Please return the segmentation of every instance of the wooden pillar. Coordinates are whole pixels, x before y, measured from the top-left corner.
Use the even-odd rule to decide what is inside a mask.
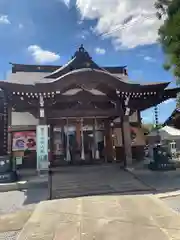
[[[106,158],[108,162],[112,161],[113,157],[113,148],[112,137],[112,133],[110,123],[110,122],[107,118],[107,121],[106,119],[104,123],[105,127],[105,140],[106,144],[105,148]]]
[[[98,137],[97,124],[97,120],[95,117],[94,122],[94,130],[93,128],[94,132],[94,150],[95,156],[94,154],[95,159],[99,159],[100,158],[99,154],[100,156],[98,148],[98,140],[97,142]]]
[[[53,159],[54,161],[53,157],[54,153],[54,125],[50,124],[49,133],[49,138],[50,136],[49,143],[49,152],[50,150],[49,155],[49,160],[53,165]]]
[[[69,162],[71,161],[70,147],[69,140],[69,120],[67,117],[66,122],[66,161]]]
[[[129,120],[129,116],[125,116],[125,114],[122,118],[122,135],[124,151],[125,159],[125,167],[130,167],[132,164],[132,152],[131,141],[132,143],[131,137],[131,133]]]
[[[3,102],[3,110],[1,114],[2,114],[1,117],[3,121],[2,120],[3,124],[3,143],[2,141],[3,146],[2,151],[3,155],[8,155],[8,125],[9,117],[8,115],[9,111],[8,106],[9,100],[8,95],[6,91],[4,91]],[[1,100],[2,102],[2,99]]]
[[[81,123],[82,122],[78,121],[76,123],[76,140],[78,145],[78,149],[82,148],[81,147]]]
[[[12,155],[12,136],[13,138],[11,129],[12,125],[12,107],[11,103],[9,103],[8,110],[8,155]]]
[[[65,123],[62,119],[61,130],[61,134],[62,144],[63,150],[64,160],[65,158],[65,151],[66,153],[65,144]]]
[[[84,139],[83,126],[83,117],[81,120],[81,160],[85,160],[85,156],[84,145]]]
[[[93,148],[92,155],[94,160],[96,157],[96,128],[95,123],[96,125],[95,119],[93,119]]]

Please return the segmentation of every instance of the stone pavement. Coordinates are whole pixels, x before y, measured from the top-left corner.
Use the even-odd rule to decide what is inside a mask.
[[[151,195],[126,195],[122,196],[118,195],[111,196],[106,195],[102,196],[96,196],[64,199],[42,202],[40,203],[24,227],[17,239],[20,240],[41,240],[58,240],[62,239],[69,240],[90,240],[94,239],[99,240],[117,240],[121,239],[130,240],[134,239],[143,240],[153,240],[151,239],[166,240],[171,239],[176,240],[180,239],[180,216],[171,210],[161,201]]]
[[[165,172],[159,171],[151,171],[147,169],[138,169],[133,168],[127,170],[132,173],[134,177],[135,177],[147,186],[155,190],[159,193],[165,193],[172,192],[180,190],[180,169],[178,169],[175,171],[163,171]]]
[[[120,169],[119,165],[106,165],[104,166],[86,166],[67,168],[63,168],[53,174],[52,181],[53,191],[52,189],[53,195],[53,199],[62,198],[74,197],[94,195],[104,194],[125,193],[135,192],[151,191],[152,189],[141,182],[139,180],[135,179],[133,175],[127,172]]]
[[[25,208],[20,208],[19,216],[24,216],[24,220],[13,220],[10,213],[7,217],[0,218],[0,239],[38,240],[42,239],[47,240],[71,239],[75,240],[82,239],[88,240],[95,239],[109,239],[107,240],[133,239],[136,234],[136,239],[151,239],[153,238],[162,240],[171,239],[175,240],[180,239],[180,216],[175,213],[154,195],[152,189],[135,178],[133,174],[119,169],[118,165],[110,165],[106,166],[89,166],[61,168],[56,170],[53,176],[53,197],[60,200],[45,201],[38,204],[30,218],[29,217],[33,206],[41,200],[41,195],[46,195],[45,188],[42,193],[39,189],[27,189],[24,195],[18,192],[18,202],[22,203],[23,196]],[[6,202],[12,202],[13,191],[0,194],[0,199],[3,204],[7,200],[3,201],[1,196],[8,195],[3,199],[10,199]],[[26,222],[20,234],[18,233],[21,229],[17,224],[21,225]],[[14,211],[14,207],[10,207],[9,212]],[[5,209],[3,213],[8,210],[5,204]],[[152,176],[152,172],[148,172],[148,174]]]

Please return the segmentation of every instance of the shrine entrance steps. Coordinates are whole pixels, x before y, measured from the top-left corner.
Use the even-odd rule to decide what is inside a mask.
[[[77,166],[96,165],[113,164],[119,163],[119,161],[109,160],[108,161],[103,158],[101,159],[88,159],[82,160],[79,158],[72,161],[69,161],[69,162],[63,159],[53,159],[52,164],[53,167],[70,166]]]
[[[61,167],[53,169],[52,182],[52,198],[54,199],[71,197],[88,196],[92,195],[109,194],[123,193],[127,192],[146,191],[152,190],[136,179],[129,173],[123,170],[121,170],[119,164],[114,165],[88,166],[80,166],[82,167],[74,166],[70,167],[66,168],[67,167]]]

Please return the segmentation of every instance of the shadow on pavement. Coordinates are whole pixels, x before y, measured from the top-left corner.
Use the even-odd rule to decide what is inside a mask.
[[[35,189],[31,189],[23,190],[25,195],[25,198],[24,205],[27,205],[36,204],[42,201],[44,201],[48,199],[48,195],[47,188],[41,188],[37,189],[37,188]]]

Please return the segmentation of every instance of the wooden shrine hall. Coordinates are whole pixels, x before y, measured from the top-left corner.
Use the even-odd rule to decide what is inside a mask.
[[[140,111],[144,110],[160,103],[170,98],[175,98],[180,89],[167,89],[169,82],[141,84],[130,82],[128,78],[128,74],[125,66],[119,67],[102,67],[93,61],[88,52],[81,45],[69,62],[63,66],[55,66],[25,65],[12,63],[12,69],[11,78],[4,81],[0,81],[0,87],[3,93],[4,104],[1,111],[6,111],[2,120],[4,125],[8,126],[9,132],[7,138],[4,143],[5,149],[0,152],[7,151],[14,155],[10,142],[15,131],[31,131],[35,130],[35,124],[29,124],[24,125],[26,112],[35,118],[38,125],[50,125],[50,159],[54,165],[59,165],[68,163],[75,164],[106,162],[121,162],[125,165],[131,165],[134,158],[135,159],[143,158],[143,151],[145,143],[143,139],[144,135],[141,133],[141,139],[142,143],[138,145],[137,135],[141,132],[141,124]],[[14,127],[13,123],[14,113],[20,113],[18,129]],[[39,74],[39,79],[36,79],[36,74]],[[5,127],[3,131],[8,131]]]

